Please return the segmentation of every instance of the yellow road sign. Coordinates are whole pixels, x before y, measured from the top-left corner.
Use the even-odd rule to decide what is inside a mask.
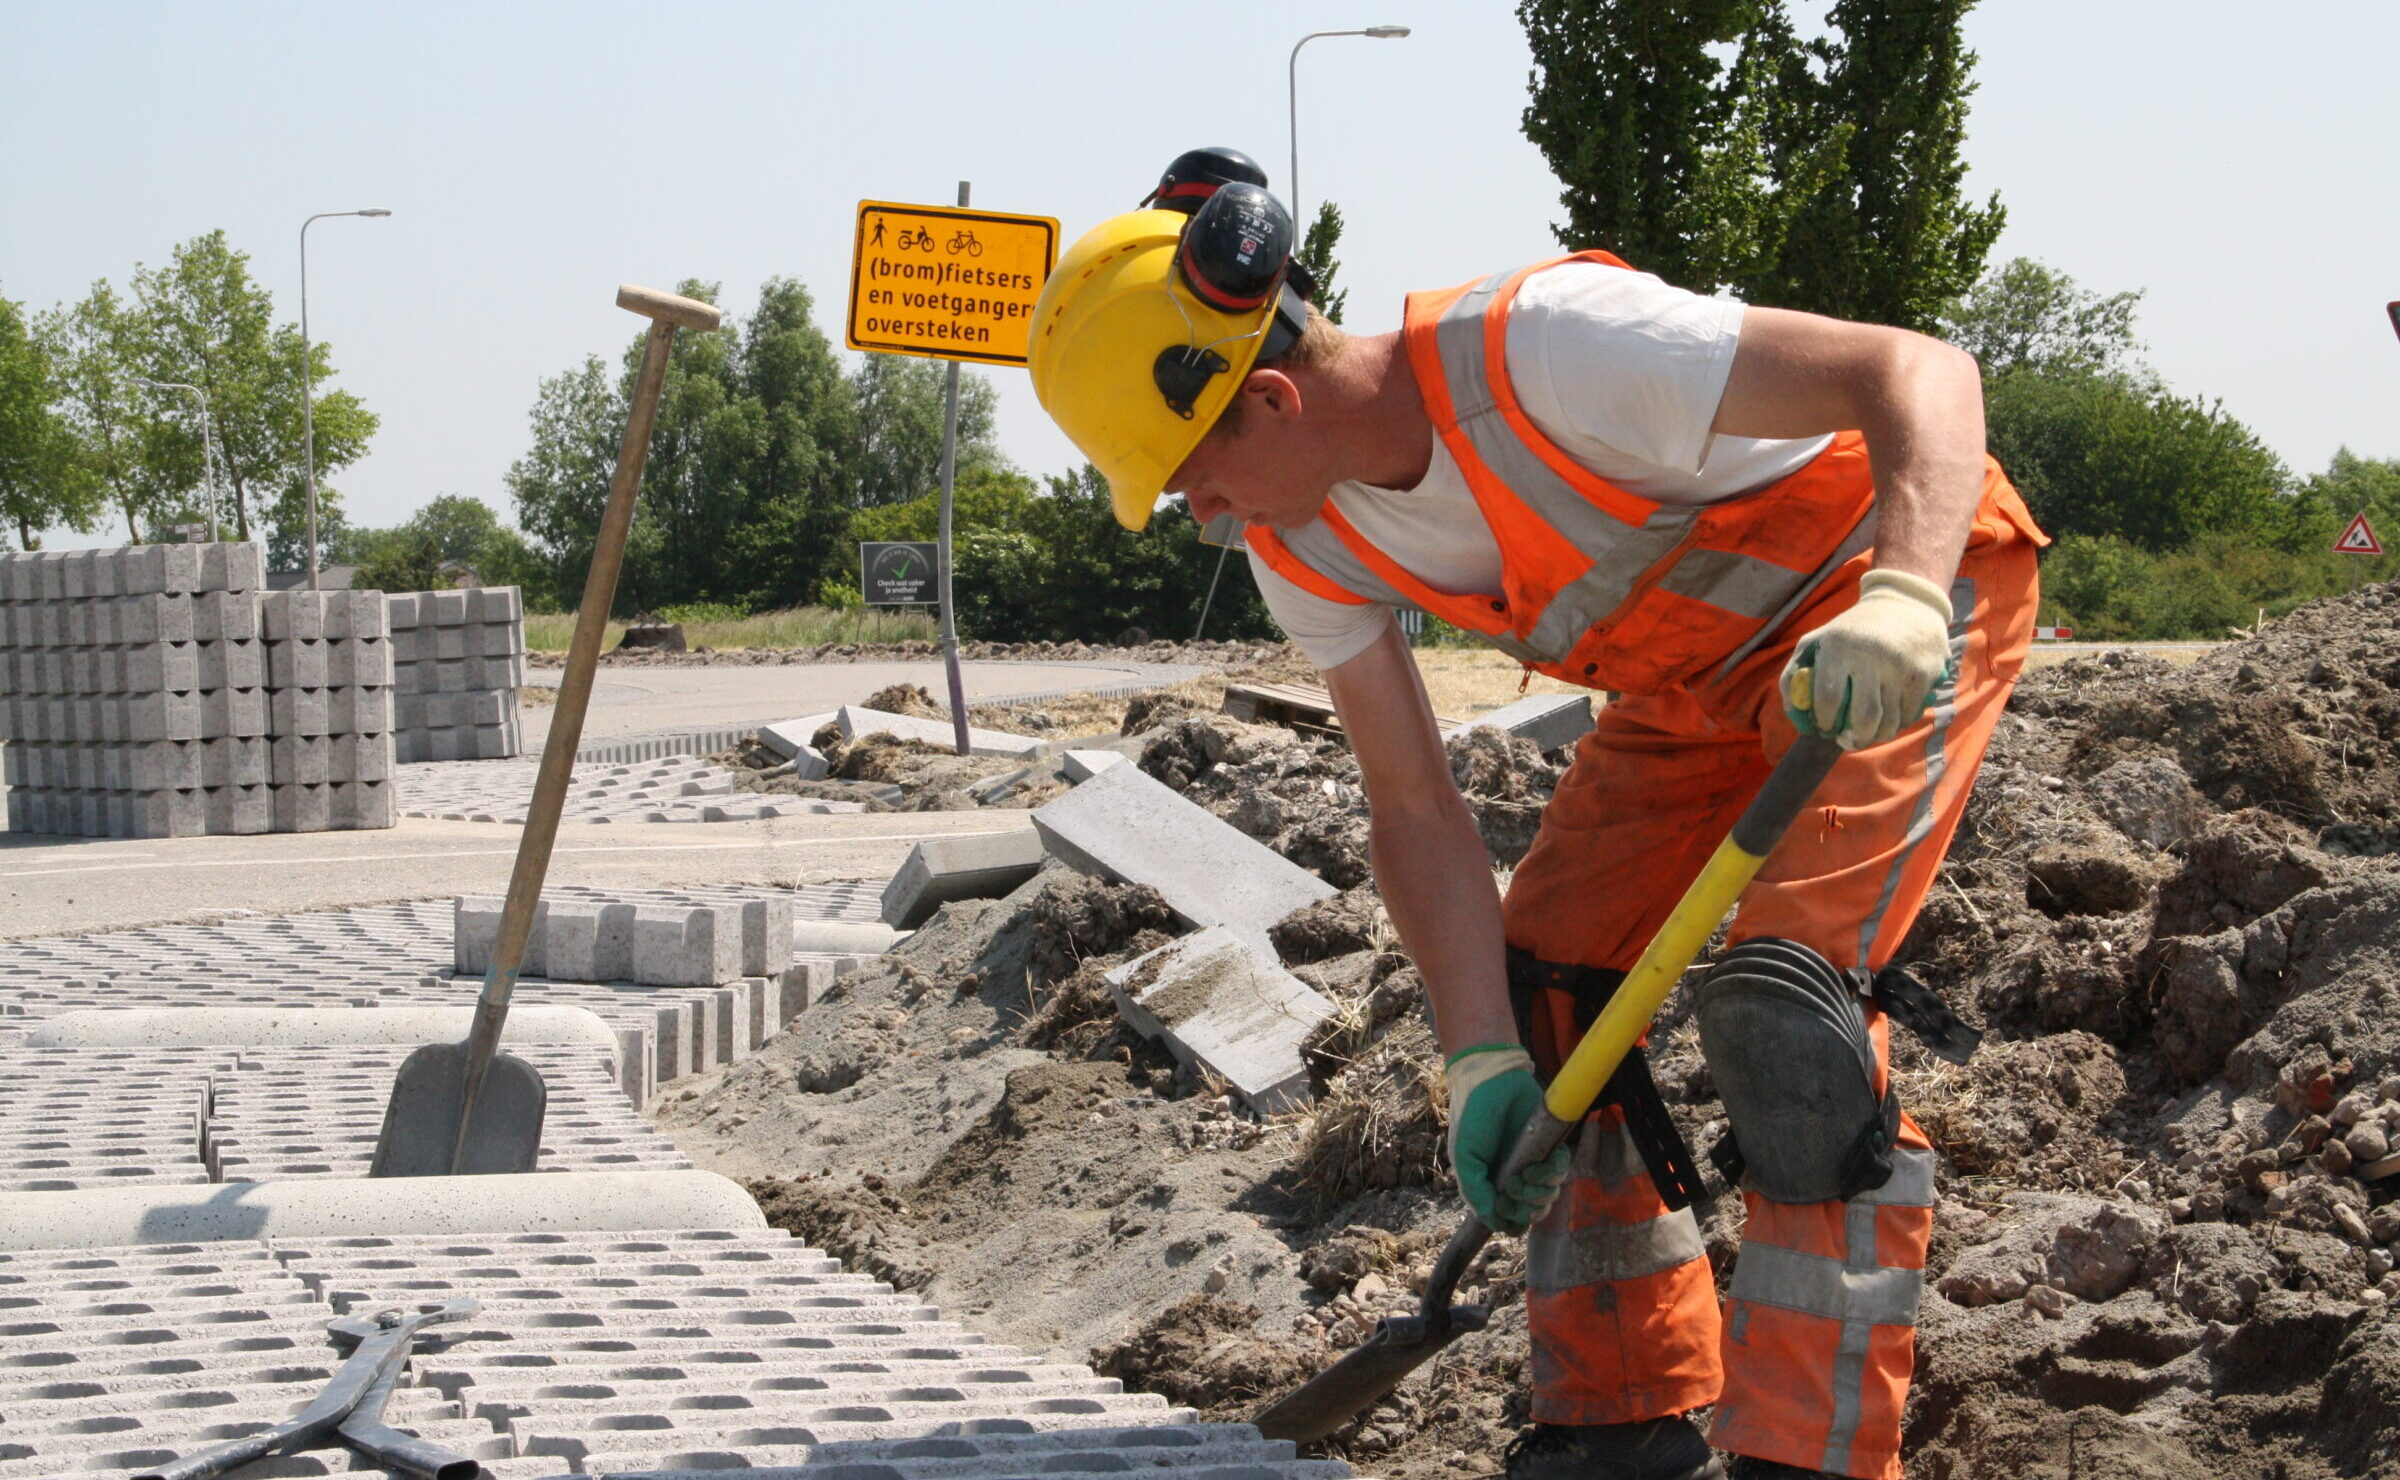
[[[1058,222],[1051,218],[875,201],[859,202],[845,343],[855,349],[1018,366],[1026,365],[1032,313],[1057,254]]]

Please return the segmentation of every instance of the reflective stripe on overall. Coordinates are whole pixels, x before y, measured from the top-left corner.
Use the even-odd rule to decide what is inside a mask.
[[[1799,473],[1730,505],[1670,509],[1630,496],[1575,465],[1517,411],[1503,361],[1506,306],[1523,272],[1410,301],[1407,343],[1429,415],[1463,470],[1501,547],[1505,592],[1498,598],[1434,593],[1366,540],[1333,509],[1302,530],[1249,532],[1272,569],[1332,600],[1421,606],[1547,674],[1620,692],[1582,742],[1505,901],[1508,942],[1546,962],[1626,970],[1793,735],[1775,681],[1796,640],[1855,603],[1858,578],[1872,565],[1872,479],[1861,438],[1845,433]],[[1715,1403],[1718,1446],[1807,1469],[1894,1480],[1931,1202],[1932,1159],[1920,1131],[1904,1117],[1892,1181],[1853,1202],[1782,1206],[1746,1193],[1750,1222],[1723,1317],[1690,1214],[1668,1214],[1609,1108],[1582,1130],[1572,1181],[1528,1242],[1535,1419],[1570,1424],[1626,1423]],[[1842,969],[1881,966],[1907,932],[1931,886],[2031,636],[2038,530],[1997,465],[1987,461],[1983,496],[1953,590],[1956,668],[1921,721],[1887,744],[1847,755],[1745,895],[1730,938],[1780,937],[1805,943]],[[1554,993],[1528,1044],[1546,1073],[1573,1043],[1571,1003]],[[1869,1014],[1879,1056],[1887,1040],[1881,1015]]]

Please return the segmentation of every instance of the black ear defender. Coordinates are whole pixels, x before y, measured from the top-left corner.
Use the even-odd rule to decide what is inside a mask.
[[[1306,327],[1311,275],[1296,259],[1294,225],[1287,209],[1264,187],[1265,176],[1248,157],[1231,150],[1209,149],[1189,152],[1170,166],[1152,200],[1162,207],[1189,211],[1191,218],[1181,236],[1176,256],[1178,276],[1196,298],[1223,312],[1242,315],[1274,302],[1257,361],[1270,362],[1288,351]],[[1154,381],[1170,408],[1188,420],[1213,377],[1230,369],[1229,362],[1212,347],[1176,345],[1163,349],[1154,363]],[[1208,175],[1232,173],[1237,164],[1256,178],[1212,179]]]
[[[1250,156],[1228,147],[1214,146],[1184,152],[1169,165],[1152,192],[1140,203],[1143,207],[1169,209],[1190,216],[1223,185],[1239,183],[1265,187],[1269,181],[1265,172]]]

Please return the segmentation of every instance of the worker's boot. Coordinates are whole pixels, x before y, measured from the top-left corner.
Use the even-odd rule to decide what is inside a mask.
[[[1646,1421],[1611,1425],[1537,1424],[1510,1444],[1505,1463],[1505,1480],[1723,1480],[1723,1466],[1695,1426],[1681,1415]]]
[[[1775,1461],[1749,1456],[1736,1455],[1730,1457],[1726,1469],[1727,1480],[1841,1480],[1824,1471],[1802,1468]]]

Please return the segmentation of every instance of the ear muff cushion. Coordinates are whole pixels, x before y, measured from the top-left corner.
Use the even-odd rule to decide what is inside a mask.
[[[1179,273],[1192,292],[1204,302],[1224,312],[1242,313],[1266,306],[1283,283],[1294,246],[1292,220],[1279,202],[1261,187],[1238,183],[1222,186],[1194,213],[1180,240],[1177,261]]]

